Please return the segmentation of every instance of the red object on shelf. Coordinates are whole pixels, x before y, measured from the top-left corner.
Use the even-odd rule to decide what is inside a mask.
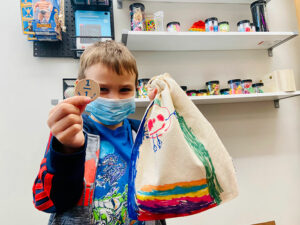
[[[191,28],[189,28],[189,31],[192,31],[205,32],[205,22],[201,20],[199,21],[198,21],[193,24]]]

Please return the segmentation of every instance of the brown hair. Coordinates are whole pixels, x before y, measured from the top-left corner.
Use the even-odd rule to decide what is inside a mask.
[[[79,80],[85,78],[85,72],[87,68],[95,64],[100,63],[104,64],[106,66],[111,69],[119,75],[126,73],[136,75],[136,86],[138,79],[138,72],[135,58],[127,48],[123,44],[112,41],[107,41],[103,42],[97,42],[85,49],[83,53],[80,58],[80,66],[78,76]]]

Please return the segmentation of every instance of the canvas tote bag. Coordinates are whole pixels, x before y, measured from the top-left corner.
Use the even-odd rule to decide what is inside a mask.
[[[214,129],[177,83],[167,73],[153,78],[149,82],[150,88],[157,88],[158,92],[155,98],[148,107],[143,118],[134,144],[130,168],[128,196],[128,210],[130,218],[142,221],[154,220],[191,215],[202,212],[232,199],[238,195],[237,181],[232,160]]]

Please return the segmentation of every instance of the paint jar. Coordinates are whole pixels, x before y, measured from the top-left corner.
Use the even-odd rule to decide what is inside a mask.
[[[131,24],[131,30],[134,31],[146,31],[145,16],[145,6],[141,3],[134,3],[132,4],[131,4],[129,8],[130,8]]]
[[[229,32],[230,31],[229,22],[225,21],[221,22],[219,24],[219,31],[222,32]]]
[[[254,93],[254,91],[252,87],[252,80],[250,79],[246,79],[248,80],[242,80],[241,85],[242,83],[243,93],[244,94],[249,94]]]
[[[159,11],[155,13],[154,12],[154,17],[155,27],[156,31],[164,31],[164,13],[163,11]]]
[[[218,19],[215,17],[211,17],[213,18],[209,18],[205,20],[205,26],[206,32],[218,32],[219,28],[218,23]]]
[[[251,9],[253,20],[254,25],[255,25],[257,33],[258,32],[267,32],[269,31],[267,23],[266,8],[266,1],[264,0],[260,0],[252,3],[250,7]]]
[[[220,94],[219,90],[220,92],[220,88],[219,81],[208,81],[207,83],[206,81],[206,85],[208,90],[208,95],[218,95]]]
[[[243,93],[242,89],[241,80],[239,79],[232,79],[234,80],[229,80],[228,83],[230,87],[230,94],[241,94]]]
[[[197,91],[195,90],[189,90],[186,92],[188,96],[197,96]]]
[[[256,28],[254,24],[252,23],[250,23],[251,32],[256,32]]]
[[[186,92],[187,90],[187,86],[180,86],[183,91]]]
[[[137,90],[138,98],[146,98],[148,97],[148,93],[147,84],[148,83],[150,79],[139,79],[138,81],[138,85]]]
[[[146,30],[149,31],[155,31],[156,28],[155,27],[154,16],[152,14],[148,14],[148,16],[147,14],[145,20],[146,26]]]
[[[170,32],[180,32],[180,23],[178,22],[171,22],[167,24],[167,31]]]
[[[256,83],[251,86],[254,88],[255,93],[264,93],[264,90],[263,92],[262,87],[265,85],[262,83]]]
[[[250,22],[249,20],[243,20],[237,23],[239,33],[240,32],[249,32],[251,31]]]
[[[207,96],[208,94],[208,93],[207,89],[201,89],[197,92],[197,96]]]
[[[224,89],[221,89],[220,93],[222,94],[220,95],[230,95],[230,89],[228,88]]]

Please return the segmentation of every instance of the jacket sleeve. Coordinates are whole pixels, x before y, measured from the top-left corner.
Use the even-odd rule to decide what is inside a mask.
[[[49,139],[44,157],[41,163],[39,173],[35,180],[32,191],[33,191],[33,202],[36,209],[49,213],[63,212],[76,205],[81,196],[83,188],[85,153],[86,143],[80,151],[72,154],[65,154],[60,152],[62,145],[51,133]]]

